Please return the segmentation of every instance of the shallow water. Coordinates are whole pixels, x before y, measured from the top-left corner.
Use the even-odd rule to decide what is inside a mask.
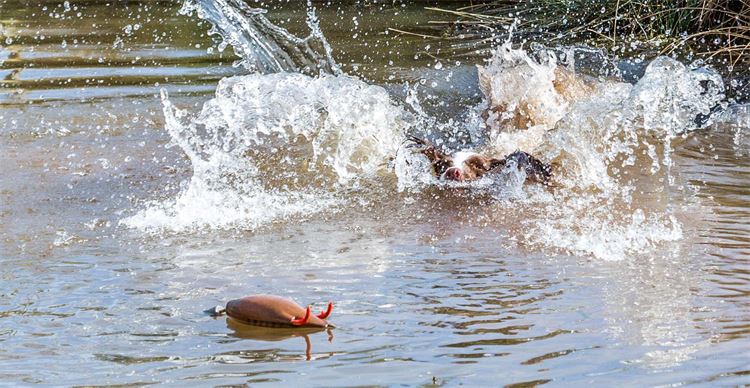
[[[414,132],[453,144],[475,137],[482,94],[473,60],[436,60],[418,52],[435,43],[380,32],[429,20],[419,6],[384,8],[353,5],[337,10],[318,4],[317,17],[343,73],[362,77],[294,78],[278,75],[229,78],[249,71],[232,66],[231,47],[221,53],[207,36],[208,22],[178,14],[180,4],[33,3],[0,0],[2,43],[0,71],[0,239],[0,381],[5,384],[98,385],[167,383],[201,385],[288,383],[320,386],[385,385],[613,384],[654,385],[704,384],[739,385],[750,383],[750,143],[748,106],[732,104],[705,129],[684,127],[702,108],[690,98],[693,79],[704,75],[684,70],[679,81],[662,89],[675,92],[650,105],[635,103],[656,94],[664,78],[651,78],[632,87],[602,78],[586,94],[603,91],[595,101],[559,102],[556,95],[537,95],[550,110],[537,112],[542,131],[546,122],[562,120],[542,141],[527,133],[478,140],[492,147],[536,144],[539,155],[562,162],[565,180],[557,190],[509,184],[497,192],[481,184],[457,189],[436,183],[400,145],[403,132]],[[204,309],[253,292],[286,295],[320,309],[328,299],[335,302],[332,331],[303,333],[244,328],[203,314]],[[304,6],[289,5],[269,11],[269,18],[299,36],[307,35]],[[536,62],[528,78],[503,61],[489,67],[495,79],[544,81],[548,68]],[[639,153],[630,167],[615,150],[632,148]],[[239,87],[217,98],[212,98],[220,82]],[[269,160],[306,161],[276,170]],[[263,101],[274,101],[274,111],[248,109]],[[507,54],[526,61],[525,51]],[[582,117],[602,120],[588,126]],[[656,105],[654,116],[640,116]],[[494,88],[498,100],[509,96]]]

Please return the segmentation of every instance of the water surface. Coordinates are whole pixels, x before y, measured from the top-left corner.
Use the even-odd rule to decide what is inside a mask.
[[[560,136],[537,152],[569,162],[570,186],[557,190],[517,186],[498,192],[480,187],[455,188],[431,182],[411,187],[407,177],[420,174],[392,160],[406,130],[456,145],[471,135],[482,99],[474,58],[432,58],[424,53],[441,44],[384,30],[428,22],[420,6],[317,5],[322,31],[342,72],[361,79],[329,76],[323,81],[270,75],[230,78],[250,71],[232,65],[238,58],[207,36],[208,21],[178,13],[181,3],[32,2],[0,0],[0,239],[0,380],[4,384],[90,385],[165,384],[214,385],[276,383],[319,386],[388,385],[610,384],[657,385],[701,384],[740,385],[750,382],[750,141],[747,106],[733,103],[710,127],[685,131],[669,141],[672,159],[657,158],[658,171],[653,172],[646,145],[624,175],[605,168],[611,179],[585,181],[580,170],[554,147],[567,141]],[[204,309],[253,292],[279,294],[319,308],[334,300],[334,331],[305,333],[252,329],[202,314]],[[618,117],[642,110],[612,102],[638,94],[606,77],[596,84],[608,93],[598,101],[621,115],[597,116],[601,106],[585,103],[567,113],[563,134],[586,126],[577,117]],[[211,113],[198,117],[204,103],[212,100],[217,112],[237,113],[228,101],[213,97],[219,81],[239,87],[226,97],[245,102],[279,101],[277,110],[250,111],[218,124]],[[301,115],[284,126],[299,132],[297,141],[284,140],[269,115],[286,112],[283,101],[338,111]],[[268,19],[301,37],[308,33],[303,5],[288,4],[270,9]],[[678,117],[688,97],[670,95],[657,117]],[[663,156],[659,133],[630,128],[640,144],[651,144]],[[225,137],[203,142],[200,153],[190,141],[205,138],[212,125]],[[226,140],[249,135],[266,140],[243,148]],[[304,164],[276,170],[268,161],[283,157]],[[383,160],[331,152],[345,145]],[[164,104],[190,112],[184,119],[163,110]],[[324,140],[314,154],[304,137]],[[376,129],[380,143],[367,143],[367,134]],[[267,124],[272,137],[265,138],[257,123]],[[611,200],[599,195],[613,181]],[[646,81],[636,90],[658,90]]]

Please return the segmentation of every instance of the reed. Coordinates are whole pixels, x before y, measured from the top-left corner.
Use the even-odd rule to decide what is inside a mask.
[[[450,28],[456,35],[480,45],[496,38],[499,32],[515,23],[514,39],[524,39],[530,37],[563,44],[583,42],[598,47],[607,48],[618,54],[637,53],[648,51],[664,54],[673,53],[693,59],[718,59],[730,72],[738,68],[737,64],[748,64],[750,60],[750,0],[623,0],[607,1],[585,0],[498,0],[481,2],[473,0],[466,5],[451,9],[436,7],[426,9],[446,14],[449,20],[434,20],[431,24]]]

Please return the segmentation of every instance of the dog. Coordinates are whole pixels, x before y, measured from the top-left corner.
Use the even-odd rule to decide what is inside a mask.
[[[426,156],[430,162],[435,176],[442,180],[458,182],[468,182],[476,180],[490,174],[496,174],[502,172],[507,166],[514,164],[516,168],[525,172],[526,176],[526,182],[533,183],[539,183],[550,186],[552,177],[552,169],[550,165],[523,151],[516,151],[503,158],[492,158],[470,151],[460,151],[449,155],[436,148],[430,141],[409,135],[408,140],[414,143],[412,147],[419,153]]]

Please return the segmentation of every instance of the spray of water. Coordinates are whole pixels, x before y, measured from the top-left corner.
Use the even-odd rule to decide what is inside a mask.
[[[703,116],[707,117],[724,99],[723,83],[719,75],[709,69],[690,69],[675,60],[664,57],[654,60],[647,68],[644,76],[634,85],[611,80],[585,78],[576,74],[574,69],[559,66],[552,54],[543,55],[541,60],[532,59],[526,52],[505,46],[500,48],[487,66],[480,68],[482,87],[489,103],[487,118],[491,145],[502,154],[520,148],[536,153],[556,166],[557,180],[554,195],[529,199],[531,210],[538,217],[526,221],[525,240],[530,244],[558,248],[577,253],[589,253],[602,258],[617,259],[645,251],[662,242],[681,238],[682,231],[672,197],[686,195],[684,187],[677,184],[671,156],[674,143],[690,132],[709,124],[707,120],[697,120]]]
[[[355,188],[361,179],[371,179],[384,172],[389,157],[394,155],[403,139],[404,126],[410,115],[393,104],[385,89],[345,76],[326,75],[314,78],[302,74],[279,73],[270,75],[254,74],[223,79],[217,88],[216,97],[205,104],[200,114],[194,117],[176,107],[163,95],[167,130],[172,138],[172,144],[181,148],[190,159],[194,174],[175,201],[154,204],[125,221],[126,225],[147,229],[187,230],[197,228],[254,228],[272,221],[299,215],[311,215],[337,204],[344,203],[350,198],[339,194]]]
[[[707,123],[706,118],[724,98],[721,78],[708,68],[691,69],[670,58],[659,58],[649,65],[644,76],[634,85],[611,79],[587,77],[576,73],[574,53],[566,51],[567,63],[560,66],[557,53],[536,49],[532,54],[503,44],[479,71],[480,88],[486,97],[482,104],[466,108],[485,123],[486,130],[476,130],[475,121],[451,122],[485,145],[479,151],[500,157],[520,148],[554,164],[556,180],[552,188],[525,186],[523,173],[510,166],[500,174],[467,184],[444,183],[434,177],[425,158],[403,146],[405,132],[423,131],[425,136],[450,129],[421,109],[416,93],[409,93],[405,102],[398,103],[385,89],[342,74],[331,57],[330,48],[310,11],[311,36],[302,40],[271,24],[261,12],[230,0],[207,1],[189,0],[184,7],[185,12],[195,11],[214,25],[212,31],[232,45],[251,75],[222,79],[214,96],[196,116],[177,108],[163,95],[166,124],[174,146],[180,147],[190,159],[194,174],[174,200],[153,203],[122,223],[143,230],[188,230],[198,228],[251,228],[300,216],[307,216],[392,190],[388,185],[378,186],[379,192],[360,190],[363,181],[395,174],[398,191],[418,192],[435,185],[449,191],[457,186],[488,194],[498,201],[487,209],[488,214],[519,214],[516,238],[530,246],[592,255],[604,259],[621,259],[683,236],[674,197],[686,194],[671,166],[674,143]]]
[[[218,48],[223,51],[229,44],[240,59],[238,64],[251,71],[256,71],[264,74],[282,72],[298,72],[315,76],[320,73],[341,74],[341,70],[332,57],[330,46],[321,31],[312,5],[308,1],[308,12],[307,23],[311,31],[310,35],[304,38],[300,38],[273,24],[266,18],[264,9],[251,8],[241,0],[186,0],[181,10],[182,14],[189,15],[195,12],[199,18],[209,21],[212,26],[209,34],[221,36],[222,42]]]

